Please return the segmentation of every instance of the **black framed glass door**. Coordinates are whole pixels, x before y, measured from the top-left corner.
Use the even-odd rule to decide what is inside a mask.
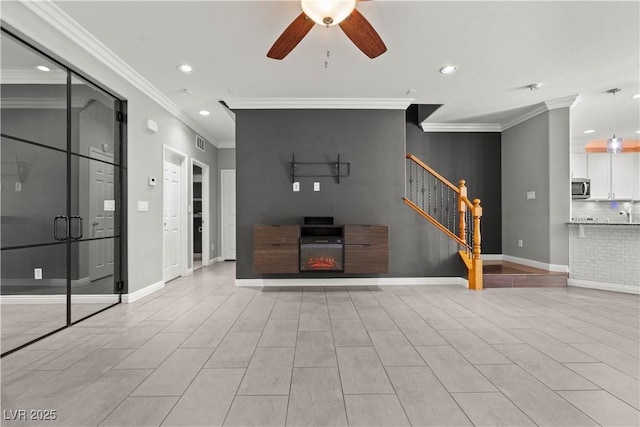
[[[121,250],[123,167],[121,155],[125,129],[122,101],[2,29],[1,105],[2,133],[0,152],[2,161],[1,232],[1,281],[0,285],[2,349],[3,355],[118,303],[122,289]]]

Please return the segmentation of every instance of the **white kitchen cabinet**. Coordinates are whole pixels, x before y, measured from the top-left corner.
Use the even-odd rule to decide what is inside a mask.
[[[583,153],[577,154],[571,154],[571,178],[587,178],[587,154]]]
[[[598,200],[640,200],[640,155],[636,153],[620,154],[601,154],[588,154],[587,158],[588,176],[591,180],[591,199]]]

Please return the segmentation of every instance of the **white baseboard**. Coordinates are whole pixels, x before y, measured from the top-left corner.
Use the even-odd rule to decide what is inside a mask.
[[[136,291],[132,293],[127,294],[123,294],[122,299],[122,303],[132,303],[146,296],[151,294],[156,291],[161,289],[165,286],[165,282],[161,280],[153,284]]]
[[[483,261],[503,261],[504,256],[501,254],[481,254],[481,257]]]
[[[209,260],[209,265],[220,262],[224,261],[222,257],[214,257]]]
[[[396,278],[303,278],[281,279],[235,279],[235,286],[242,287],[303,287],[320,286],[324,287],[337,286],[395,286],[418,285],[458,285],[468,287],[468,280],[458,277],[400,277]]]
[[[64,305],[67,301],[67,296],[62,294],[57,295],[6,295],[0,296],[0,304],[4,305],[15,304],[60,304]],[[72,304],[112,304],[118,302],[118,295],[109,295],[88,294],[84,295],[72,295],[71,298]]]
[[[573,279],[568,279],[567,285],[570,286],[578,287],[595,289],[618,292],[634,294],[640,294],[640,287],[636,286],[592,281]]]
[[[512,256],[508,255],[502,255],[502,260],[519,264],[552,272],[557,272],[568,273],[569,271],[568,265],[549,264],[533,260],[525,259]]]

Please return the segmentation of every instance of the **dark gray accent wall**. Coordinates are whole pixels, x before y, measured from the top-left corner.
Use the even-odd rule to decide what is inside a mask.
[[[423,131],[415,125],[407,123],[407,153],[413,154],[435,170],[449,181],[457,186],[460,179],[464,179],[468,188],[468,197],[472,200],[479,197],[483,211],[483,216],[481,220],[482,244],[482,253],[489,254],[502,254],[502,207],[501,184],[501,134],[490,132],[475,133],[467,132],[432,133]]]
[[[465,269],[457,254],[457,246],[402,202],[405,182],[405,112],[399,110],[237,110],[236,115],[237,279],[262,277],[253,272],[253,239],[252,232],[254,224],[301,224],[303,216],[334,216],[337,224],[388,224],[390,233],[390,277],[419,277],[464,276]],[[300,178],[301,192],[293,193],[290,172],[291,157],[294,152],[299,162],[334,162],[339,151],[342,161],[351,163],[350,176],[341,179],[339,184],[332,178]],[[313,192],[313,181],[321,182],[321,192]],[[330,274],[322,277],[344,276],[341,274]]]

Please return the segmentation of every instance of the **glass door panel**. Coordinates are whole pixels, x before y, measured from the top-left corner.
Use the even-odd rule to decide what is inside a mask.
[[[67,71],[54,62],[23,44],[3,33],[1,37],[1,69],[0,78],[2,98],[1,108],[2,120],[2,135],[67,151]],[[3,170],[5,158],[3,154]]]
[[[120,164],[119,126],[117,120],[117,112],[118,100],[80,77],[72,73],[71,88],[72,111],[71,118],[72,125],[71,152],[83,156],[102,159],[102,153],[110,156],[109,163]],[[101,157],[96,157],[95,153],[100,153]]]
[[[66,240],[67,215],[67,156],[64,152],[7,138],[1,138],[2,165],[1,218],[1,245],[2,249],[52,243]]]
[[[2,353],[13,349],[65,326],[67,319],[67,243],[49,245],[7,250],[1,250],[1,292],[3,303],[1,311],[1,341]]]
[[[120,183],[120,168],[113,164],[113,154],[93,146],[94,141],[88,141],[87,146],[91,158],[71,154],[71,193],[70,238],[73,242],[71,252],[72,265],[70,274],[71,278],[71,321],[75,322],[118,301],[116,285],[120,278],[115,261],[119,244],[120,208],[118,198]]]

